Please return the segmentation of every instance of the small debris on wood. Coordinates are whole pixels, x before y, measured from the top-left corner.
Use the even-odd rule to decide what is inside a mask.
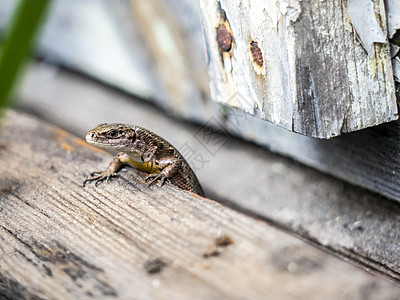
[[[212,245],[210,244],[205,247],[203,253],[203,257],[206,258],[215,256],[219,256],[221,253],[219,249],[218,251],[218,247],[225,247],[230,245],[234,243],[234,241],[229,235],[225,234],[221,234],[214,238],[214,244]]]
[[[224,234],[217,236],[214,240],[214,242],[216,246],[225,247],[230,245],[234,243],[234,241],[230,236],[226,234]]]
[[[200,268],[205,270],[210,268],[210,263],[208,262],[204,262],[200,264],[199,265]]]
[[[160,273],[162,270],[166,265],[166,263],[160,258],[156,258],[154,259],[150,259],[145,262],[143,266],[147,273],[152,274]]]
[[[207,245],[204,249],[203,253],[203,257],[206,258],[216,256],[218,256],[220,253],[215,245]]]

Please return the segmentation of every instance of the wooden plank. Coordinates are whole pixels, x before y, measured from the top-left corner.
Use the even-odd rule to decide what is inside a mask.
[[[129,43],[130,39],[137,41],[141,38],[135,28],[127,24],[127,19],[123,13],[130,15],[127,9],[119,15],[114,7],[119,7],[118,3],[113,4],[106,1],[96,1],[62,0],[53,2],[52,6],[38,42],[38,54],[45,59],[80,71],[113,85],[117,85],[120,89],[128,91],[145,99],[159,99],[160,92],[154,72],[149,67],[152,63],[146,50],[140,42]],[[6,16],[12,5],[12,1],[2,1],[1,9]]]
[[[400,135],[400,122],[396,121],[360,131],[351,133],[329,140],[319,140],[291,133],[270,124],[261,121],[233,110],[228,110],[225,125],[226,131],[230,132],[235,131],[238,135],[270,149],[274,152],[282,154],[313,168],[342,179],[347,182],[360,186],[394,200],[400,201],[400,189],[398,183],[400,179],[400,166],[399,145],[396,138]],[[258,133],[263,131],[264,135]]]
[[[112,156],[86,145],[83,141],[28,115],[10,112],[0,134],[0,288],[1,296],[7,298],[15,297],[39,299],[90,299],[94,298],[115,299],[186,299],[190,298],[237,299],[325,299],[349,298],[364,299],[366,288],[370,295],[400,297],[400,288],[341,261],[261,222],[243,215],[212,201],[170,186],[148,188],[139,173],[129,170],[119,178],[96,188],[92,185],[83,188],[81,184],[87,171],[105,166]],[[147,262],[156,258],[166,263],[162,269],[150,269]],[[217,236],[229,236],[231,245],[219,246],[214,240]],[[211,249],[219,252],[218,256],[204,257],[204,251]]]
[[[357,39],[347,14],[346,1],[294,1],[282,3],[274,0],[265,1],[247,0],[238,5],[232,0],[200,0],[209,56],[209,74],[212,99],[240,109],[257,117],[304,135],[320,138],[328,138],[398,119],[391,60],[388,44],[374,46],[375,53],[370,58]],[[217,40],[218,29],[225,28],[232,39],[232,46],[226,51],[221,49]],[[383,5],[376,5],[374,13],[385,21],[385,13]],[[381,26],[385,29],[387,23],[381,22]]]
[[[207,68],[204,50],[203,31],[200,25],[200,16],[197,1],[187,0],[169,0],[165,1],[155,0],[145,1],[128,1],[118,4],[111,4],[114,10],[122,15],[127,27],[133,27],[139,32],[143,47],[151,58],[151,65],[157,78],[155,85],[161,90],[154,98],[163,108],[175,115],[182,116],[187,119],[203,121],[210,113],[209,83],[207,73]],[[137,44],[137,40],[132,40],[131,44]]]
[[[192,166],[209,197],[219,200],[269,221],[326,250],[397,280],[400,273],[398,244],[400,225],[399,204],[297,164],[290,160],[274,155],[265,149],[225,135],[211,134],[202,127],[180,122],[166,116],[155,107],[99,84],[62,70],[56,73],[45,65],[34,67],[24,83],[21,95],[20,107],[33,112],[83,137],[88,129],[101,122],[116,122],[135,123],[155,131],[179,148]],[[270,145],[273,149],[303,155],[308,163],[316,160],[333,170],[344,170],[349,173],[368,166],[369,172],[358,175],[374,181],[373,166],[391,161],[394,168],[398,167],[398,154],[395,150],[395,132],[378,132],[374,129],[352,134],[340,145],[345,136],[326,141],[322,141],[297,135],[269,124]],[[226,123],[231,125],[240,120],[249,121],[247,115],[231,115]],[[369,133],[375,139],[358,140],[352,137]],[[240,129],[246,132],[247,127],[239,122]],[[258,123],[254,123],[249,133],[257,129]],[[390,176],[382,166],[382,176]],[[395,172],[391,180],[395,181],[399,173]],[[358,148],[363,149],[360,153],[354,150]],[[386,156],[378,155],[385,150]],[[349,147],[353,142],[355,147]],[[318,155],[325,153],[326,157]],[[216,120],[211,119],[209,124]]]

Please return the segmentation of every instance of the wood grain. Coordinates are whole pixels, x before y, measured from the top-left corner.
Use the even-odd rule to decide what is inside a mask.
[[[398,119],[393,76],[388,44],[375,45],[375,54],[370,58],[357,38],[346,10],[346,1],[293,1],[283,3],[273,0],[264,1],[250,0],[242,1],[240,6],[230,0],[201,0],[201,12],[203,17],[206,37],[211,95],[212,99],[233,107],[238,108],[254,116],[303,135],[320,138],[328,138]],[[230,28],[234,42],[231,50],[227,53],[218,48],[216,37],[216,29],[222,25]],[[250,52],[251,46],[255,41],[259,45],[258,56],[262,55],[263,63],[259,68]],[[382,17],[385,13],[382,6],[374,12]]]
[[[94,298],[113,299],[228,299],[312,299],[346,297],[353,299],[365,299],[365,293],[387,297],[400,297],[400,289],[383,280],[345,263],[259,221],[245,216],[215,202],[178,189],[169,185],[149,188],[144,185],[141,175],[133,170],[129,170],[109,183],[95,188],[92,184],[83,189],[81,182],[90,170],[106,166],[111,156],[86,145],[79,139],[28,115],[10,112],[0,135],[0,294],[6,298],[53,299],[90,299]],[[207,258],[203,256],[205,249],[214,245],[214,238],[222,234],[228,235],[234,242],[230,246],[216,246],[220,255]],[[144,267],[145,261],[159,257],[166,265],[159,274],[148,274]]]

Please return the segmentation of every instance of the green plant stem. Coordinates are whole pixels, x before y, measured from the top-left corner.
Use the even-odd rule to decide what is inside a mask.
[[[12,93],[19,75],[21,72],[32,47],[38,30],[52,0],[20,0],[18,5],[3,37],[3,44],[0,51],[0,111],[11,104]]]

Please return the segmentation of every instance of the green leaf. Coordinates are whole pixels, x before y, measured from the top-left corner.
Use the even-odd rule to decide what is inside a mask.
[[[0,50],[0,110],[3,110],[11,104],[12,93],[14,89],[19,76],[22,72],[23,68],[32,48],[36,36],[42,21],[48,10],[51,0],[20,0],[20,1],[4,33],[2,40],[3,44]]]

